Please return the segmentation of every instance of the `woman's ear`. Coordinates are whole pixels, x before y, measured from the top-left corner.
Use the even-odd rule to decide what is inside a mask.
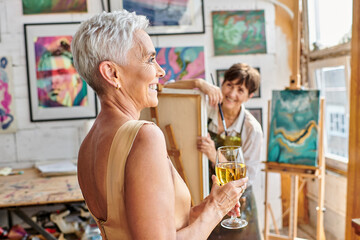
[[[254,93],[249,94],[249,98],[248,96],[249,99],[253,97],[254,95]]]
[[[109,61],[104,61],[99,64],[99,71],[104,80],[105,80],[110,84],[116,88],[119,88],[120,86],[120,80],[118,70],[113,62]]]

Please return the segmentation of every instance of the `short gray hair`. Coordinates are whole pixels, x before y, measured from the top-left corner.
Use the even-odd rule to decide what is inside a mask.
[[[144,30],[148,27],[149,23],[148,19],[144,16],[138,15],[134,12],[129,12],[124,10],[107,13],[107,12],[100,13],[81,23],[81,24],[73,38],[71,45],[72,54],[73,54],[74,65],[78,72],[97,93],[102,89],[98,82],[95,80],[97,75],[98,65],[103,61],[108,60],[116,63],[120,65],[126,65],[126,58],[128,51],[134,46],[133,36],[135,31],[140,30]]]

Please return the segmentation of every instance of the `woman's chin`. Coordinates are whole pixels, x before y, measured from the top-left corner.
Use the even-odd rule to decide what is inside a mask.
[[[156,100],[152,101],[149,103],[149,107],[157,107],[158,105],[158,100],[156,97]]]

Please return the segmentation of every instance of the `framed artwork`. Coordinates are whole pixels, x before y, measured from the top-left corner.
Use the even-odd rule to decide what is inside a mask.
[[[216,69],[217,84],[220,88],[224,80],[224,76],[227,69],[218,69],[217,71]],[[251,98],[260,98],[261,96],[261,82],[259,88],[255,91],[253,97]],[[260,68],[256,67],[253,67],[259,71],[260,74]]]
[[[216,11],[212,12],[213,29],[214,51],[215,56],[224,55],[251,54],[262,53],[266,53],[266,46],[265,23],[264,10],[252,10],[250,11]]]
[[[14,84],[12,76],[12,63],[10,58],[4,56],[0,58],[0,115],[0,133],[8,133],[16,131],[15,100],[15,96],[13,91],[14,87]]]
[[[87,11],[87,0],[66,0],[68,1],[60,0],[22,0],[23,14],[25,15],[38,14],[61,13],[69,13],[73,12],[80,13],[86,13]]]
[[[217,71],[216,69],[216,74],[217,84],[220,88],[224,80],[224,75],[227,69],[218,69]]]
[[[263,127],[262,122],[262,108],[246,108],[255,118],[259,123],[261,126],[262,127]]]
[[[165,70],[166,74],[163,78],[159,79],[159,83],[163,84],[168,81],[172,80],[177,81],[182,79],[197,78],[205,78],[205,70],[204,47],[171,47],[169,48],[156,48],[157,56],[157,61],[160,66]]]
[[[179,172],[180,176],[184,176],[184,180],[188,186],[195,205],[199,204],[209,193],[209,162],[206,155],[197,150],[196,143],[198,136],[207,136],[207,131],[206,127],[207,121],[205,117],[206,105],[205,96],[198,90],[194,90],[172,89],[164,88],[162,92],[158,94],[159,103],[157,107],[158,125],[166,136],[167,146],[171,149],[169,137],[166,131],[166,125],[171,124],[173,131],[173,135],[180,151],[182,166],[178,166],[173,156],[171,159]],[[141,113],[140,119],[152,121],[153,117],[149,108],[145,108]]]
[[[205,33],[204,26],[204,19],[203,0],[151,0],[153,1],[145,0],[107,0],[111,11],[122,9],[125,9],[131,12],[134,11],[138,14],[147,16],[150,22],[150,26],[146,31],[151,35],[187,34],[201,33]]]
[[[97,110],[96,97],[94,92],[78,74],[73,64],[73,60],[70,46],[72,38],[80,23],[51,23],[47,24],[24,24],[28,85],[31,121],[35,122],[40,121],[65,120],[95,118],[97,114]]]
[[[272,96],[269,138],[268,147],[268,161],[273,162],[304,165],[317,166],[318,150],[319,128],[320,102],[320,90],[284,90],[282,91],[273,91]]]

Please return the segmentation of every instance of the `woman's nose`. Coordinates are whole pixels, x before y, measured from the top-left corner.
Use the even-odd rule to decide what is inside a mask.
[[[163,68],[158,64],[157,63],[158,67],[158,71],[157,74],[158,72],[158,77],[161,78],[165,76],[165,72]]]
[[[233,97],[234,95],[235,97],[236,91],[236,90],[237,89],[233,88],[229,91],[229,95]]]

